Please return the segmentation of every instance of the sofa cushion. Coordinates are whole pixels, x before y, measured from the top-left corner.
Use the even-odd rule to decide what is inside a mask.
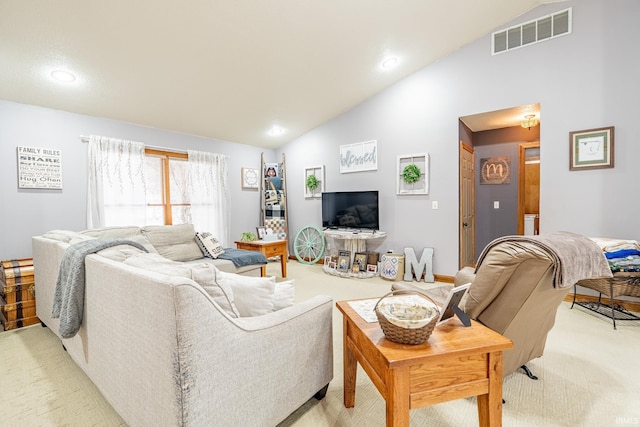
[[[93,237],[77,232],[66,230],[52,230],[42,235],[42,237],[60,242],[72,244],[77,243],[81,241],[93,239]]]
[[[218,305],[228,314],[232,317],[239,317],[240,314],[234,304],[234,298],[232,290],[224,283],[218,284],[216,280],[216,275],[218,271],[214,266],[204,262],[187,264],[170,260],[158,254],[152,254],[143,253],[130,256],[124,260],[125,264],[171,276],[178,276],[190,278],[201,286]]]
[[[105,228],[90,229],[79,232],[85,235],[97,238],[130,238],[134,236],[141,236],[141,231],[140,227],[134,226],[114,226],[112,227],[103,227]]]
[[[225,252],[221,244],[215,238],[211,233],[205,232],[196,232],[195,237],[196,242],[201,250],[204,256],[209,258],[216,259],[217,257]]]
[[[251,277],[218,271],[216,277],[217,283],[222,286],[226,285],[231,288],[234,296],[234,302],[241,317],[247,317],[263,315],[274,311],[274,294],[276,282],[274,277]]]
[[[153,226],[146,226],[142,228],[142,234],[148,238],[159,254],[173,261],[188,261],[203,258],[202,253],[198,245],[195,241],[195,232],[193,224],[179,224],[181,225]]]

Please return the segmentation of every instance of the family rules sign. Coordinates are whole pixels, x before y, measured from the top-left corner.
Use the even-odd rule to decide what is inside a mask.
[[[44,189],[62,189],[62,155],[60,150],[45,148],[18,146],[17,149],[18,171],[18,188]]]

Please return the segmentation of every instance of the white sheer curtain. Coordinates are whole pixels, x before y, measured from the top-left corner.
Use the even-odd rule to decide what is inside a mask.
[[[144,225],[146,221],[145,172],[145,152],[143,143],[91,135],[89,140],[88,159],[87,228],[93,228],[122,225]]]
[[[196,231],[209,231],[225,248],[230,245],[230,236],[229,193],[227,183],[227,157],[223,155],[189,150],[188,156],[190,175],[191,211],[192,220]]]

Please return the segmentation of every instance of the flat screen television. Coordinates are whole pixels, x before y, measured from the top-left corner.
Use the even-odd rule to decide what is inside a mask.
[[[378,191],[352,191],[348,192],[322,192],[322,226],[328,228],[363,229],[379,230],[379,214]]]

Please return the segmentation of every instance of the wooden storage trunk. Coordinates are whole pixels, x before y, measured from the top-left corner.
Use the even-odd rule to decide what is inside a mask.
[[[6,330],[13,329],[38,323],[39,319],[36,316],[35,297],[35,285],[33,264],[32,259],[17,259],[15,260],[7,260],[0,262],[0,321]]]

